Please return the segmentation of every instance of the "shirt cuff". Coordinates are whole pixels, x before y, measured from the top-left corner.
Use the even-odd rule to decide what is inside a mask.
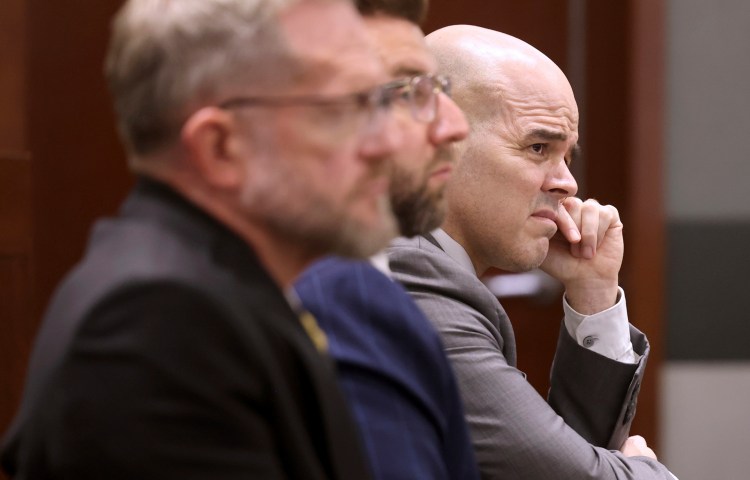
[[[624,291],[618,286],[618,298],[615,305],[601,312],[591,315],[584,315],[577,312],[568,304],[567,299],[563,295],[564,320],[565,326],[569,334],[582,346],[608,358],[625,363],[637,363],[641,357],[633,351],[630,335]]]

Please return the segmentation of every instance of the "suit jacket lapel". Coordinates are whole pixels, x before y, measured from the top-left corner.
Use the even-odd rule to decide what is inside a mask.
[[[490,319],[497,326],[503,340],[502,351],[509,365],[516,367],[517,361],[516,346],[513,328],[509,318],[499,301],[479,279],[476,285],[470,286],[468,284],[466,288],[475,289],[475,294],[486,299],[482,303],[487,302],[494,314]],[[426,233],[421,236],[441,251],[447,256],[449,256],[434,236],[430,233]]]

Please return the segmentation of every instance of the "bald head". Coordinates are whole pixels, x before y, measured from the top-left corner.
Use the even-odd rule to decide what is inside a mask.
[[[463,110],[471,125],[471,134],[459,147],[455,173],[446,193],[447,214],[443,229],[463,246],[479,274],[491,266],[510,271],[522,271],[537,267],[547,255],[550,240],[557,227],[549,218],[563,197],[575,195],[577,187],[568,167],[576,149],[578,137],[578,112],[572,90],[562,71],[547,57],[529,44],[506,34],[474,26],[458,25],[437,30],[425,38],[437,60],[440,70],[452,78],[454,99]]]
[[[497,114],[498,102],[541,91],[558,93],[574,104],[572,89],[562,71],[546,55],[522,40],[497,31],[470,25],[454,25],[437,30],[426,37],[428,46],[437,59],[440,71],[452,77],[454,96],[459,104],[473,121],[483,118],[485,114]]]

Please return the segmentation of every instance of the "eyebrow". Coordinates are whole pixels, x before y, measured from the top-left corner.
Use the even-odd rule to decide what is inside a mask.
[[[552,130],[544,129],[535,129],[530,132],[527,136],[529,139],[533,138],[548,141],[564,141],[568,139],[567,135],[561,132]]]
[[[528,134],[527,138],[532,139],[537,139],[545,141],[566,141],[568,137],[564,133],[557,131],[545,129],[535,129]],[[580,144],[576,143],[571,149],[569,153],[569,159],[568,164],[572,164],[574,162],[579,160],[581,156],[581,149]]]

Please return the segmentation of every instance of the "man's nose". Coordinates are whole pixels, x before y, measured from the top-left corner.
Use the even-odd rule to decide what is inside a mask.
[[[465,115],[458,105],[447,94],[441,93],[438,96],[437,114],[435,119],[430,126],[430,138],[433,144],[440,145],[456,142],[465,139],[469,133],[469,127]]]
[[[569,167],[565,161],[561,159],[550,172],[545,183],[545,187],[544,190],[552,194],[560,199],[567,197],[576,195],[578,188],[577,183],[571,172]]]

